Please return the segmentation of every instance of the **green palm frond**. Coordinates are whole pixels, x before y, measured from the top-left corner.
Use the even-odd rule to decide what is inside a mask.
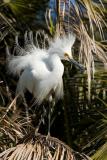
[[[4,2],[2,6],[5,6],[6,8],[6,6],[10,8],[14,15],[15,13],[15,15],[22,14],[29,14],[30,11],[30,14],[37,11],[34,9],[38,9],[36,10],[40,9],[40,6],[42,8],[40,4],[41,4],[41,1],[37,2],[38,1],[32,1],[32,2],[28,0],[21,0],[23,1],[19,0],[14,0],[16,1],[12,0],[7,0],[9,1],[5,0],[4,1]],[[47,5],[48,1],[46,0],[44,0],[44,5]]]
[[[91,156],[93,160],[102,160],[100,159],[105,160],[107,159],[107,114],[99,111],[96,111],[101,117],[96,123],[98,127],[97,128],[96,132],[94,136],[89,142],[86,146],[83,147],[83,151],[84,150],[93,144],[97,145],[97,149],[93,151],[92,151],[89,153],[93,156]],[[100,103],[104,103],[103,104],[106,108],[107,105],[104,101],[97,97],[98,100],[102,102]],[[91,153],[92,152],[94,153]]]
[[[92,157],[93,160],[102,160],[100,159],[105,160],[107,159],[107,142],[101,147],[100,147]]]

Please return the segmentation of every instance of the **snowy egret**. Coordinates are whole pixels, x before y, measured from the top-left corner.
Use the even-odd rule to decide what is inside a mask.
[[[45,48],[41,49],[40,48],[35,46],[33,42],[33,37],[32,32],[27,33],[26,31],[25,36],[25,47],[21,48],[18,43],[18,36],[16,39],[16,50],[18,50],[19,55],[15,56],[11,56],[8,66],[10,72],[15,75],[19,75],[19,81],[17,86],[16,93],[17,94],[24,96],[24,93],[26,89],[36,98],[36,102],[37,104],[41,104],[45,99],[52,99],[52,95],[54,92],[55,98],[56,100],[62,98],[63,96],[63,81],[62,77],[64,72],[64,68],[63,64],[60,60],[66,60],[77,66],[79,69],[84,70],[84,67],[73,59],[71,51],[71,49],[75,41],[75,36],[73,33],[59,37],[54,38],[54,40],[50,40],[48,49]]]

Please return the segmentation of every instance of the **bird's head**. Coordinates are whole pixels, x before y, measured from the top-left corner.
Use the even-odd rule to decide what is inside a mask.
[[[65,35],[61,37],[55,37],[55,38],[51,43],[50,41],[49,53],[53,54],[57,54],[60,58],[61,60],[65,60],[69,61],[82,71],[84,71],[84,67],[76,61],[73,59],[72,52],[72,47],[75,41],[76,37],[73,33],[71,34]]]
[[[55,37],[53,41],[51,42],[50,43],[49,52],[55,54],[53,53],[57,54],[58,54],[58,55],[61,59],[62,60],[69,60],[69,58],[72,58],[72,51],[71,50],[76,38],[75,39],[75,35],[73,33],[71,34],[65,35],[61,37]]]
[[[65,60],[69,61],[82,71],[84,71],[84,67],[76,61],[73,59],[72,52],[72,47],[75,41],[76,37],[73,33],[71,34],[65,35],[61,37],[55,37],[53,41],[51,42],[50,43],[49,52],[52,54],[57,54],[60,58],[61,60]]]

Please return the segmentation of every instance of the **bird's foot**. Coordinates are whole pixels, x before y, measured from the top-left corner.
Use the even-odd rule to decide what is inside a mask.
[[[50,136],[50,132],[48,130],[48,133],[46,137],[46,141]]]

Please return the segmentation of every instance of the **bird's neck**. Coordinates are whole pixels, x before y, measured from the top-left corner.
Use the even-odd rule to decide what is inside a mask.
[[[59,56],[56,54],[51,54],[50,57],[50,62],[49,63],[51,64],[53,72],[56,76],[62,76],[64,71],[64,67]]]

